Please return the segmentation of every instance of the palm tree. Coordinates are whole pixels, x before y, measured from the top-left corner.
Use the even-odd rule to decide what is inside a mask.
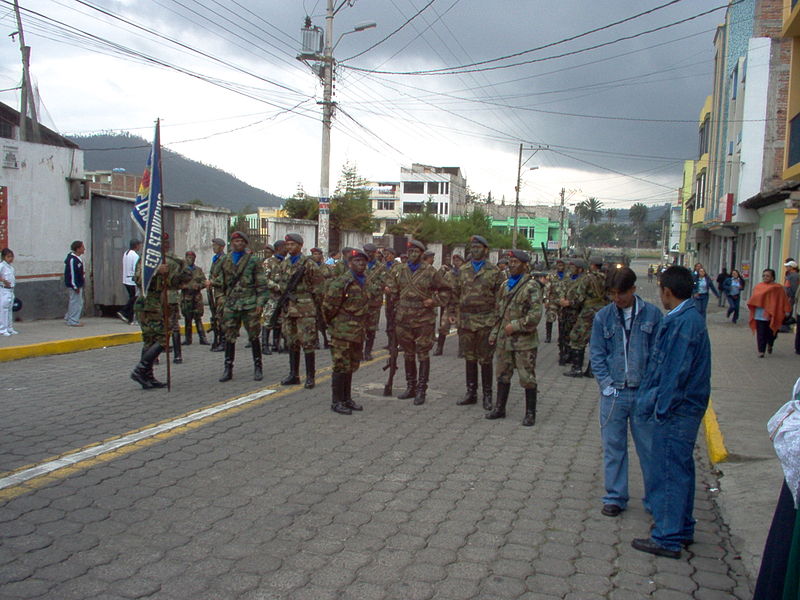
[[[613,222],[614,218],[616,217],[617,211],[617,210],[610,208],[606,210],[606,212],[607,218],[609,223]]]
[[[629,210],[629,217],[634,226],[636,238],[636,251],[635,255],[638,259],[638,252],[641,230],[647,218],[648,211],[648,207],[641,203],[634,203]]]
[[[585,203],[586,207],[585,213],[585,217],[589,222],[589,224],[593,224],[597,221],[599,221],[602,215],[602,202],[591,196]]]

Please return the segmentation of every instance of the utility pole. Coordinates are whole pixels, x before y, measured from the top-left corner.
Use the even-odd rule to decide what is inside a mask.
[[[16,17],[22,61],[23,73],[21,88],[20,111],[20,140],[37,142],[40,138],[39,131],[39,126],[35,101],[32,97],[32,87],[29,70],[30,60],[30,47],[26,46],[24,40],[24,34],[18,0],[14,0],[14,9]],[[29,96],[31,100],[31,108],[33,132],[30,139],[27,132],[27,122],[28,102]]]
[[[519,201],[520,194],[521,180],[522,157],[523,144],[519,144],[519,149],[518,164],[517,177],[515,189],[514,223],[512,237],[512,248],[517,249],[518,227]]]
[[[333,79],[333,38],[334,0],[327,0],[326,25],[322,65],[323,93],[322,110],[323,114],[322,123],[322,140],[318,227],[318,237],[317,244],[326,257],[329,252],[330,202],[330,160],[331,126],[334,105],[332,101]]]
[[[563,253],[565,244],[565,230],[564,226],[566,210],[565,212],[565,188],[562,187],[560,193],[560,213],[559,244],[559,258],[563,257]]]

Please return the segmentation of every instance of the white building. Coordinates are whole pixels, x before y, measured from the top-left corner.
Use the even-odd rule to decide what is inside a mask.
[[[378,226],[375,235],[383,235],[387,233],[390,227],[398,222],[402,217],[402,207],[400,197],[400,190],[401,186],[400,182],[369,182],[361,187],[369,191],[371,207],[373,214],[373,218],[377,220]]]
[[[459,167],[437,167],[413,163],[411,168],[401,167],[401,188],[400,193],[401,215],[422,213],[428,205],[431,213],[443,219],[447,219],[452,215],[459,215],[465,213],[466,203],[466,180],[463,176]]]

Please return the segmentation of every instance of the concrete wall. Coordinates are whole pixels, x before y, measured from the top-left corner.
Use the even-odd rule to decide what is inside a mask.
[[[174,226],[175,235],[174,252],[181,258],[188,249],[194,251],[197,256],[196,263],[208,277],[213,251],[211,247],[211,239],[216,237],[227,240],[227,225],[230,212],[226,209],[195,206],[182,205],[175,209]]]
[[[373,234],[354,231],[340,231],[340,248],[348,247],[361,249],[367,243],[373,243]]]
[[[317,225],[316,221],[312,221],[286,218],[271,218],[268,222],[268,230],[269,240],[271,243],[277,240],[283,240],[288,233],[296,233],[300,234],[304,241],[305,254],[313,247],[317,246]]]
[[[83,154],[82,150],[3,139],[3,145],[17,147],[18,168],[0,167],[0,185],[8,187],[8,246],[14,251],[17,280],[16,294],[24,303],[23,310],[16,315],[23,319],[63,317],[66,305],[63,289],[64,262],[72,241],[80,239],[88,245],[90,237],[90,210],[88,200],[71,204],[68,178],[79,179],[83,178]],[[88,272],[90,266],[87,253],[84,258]]]

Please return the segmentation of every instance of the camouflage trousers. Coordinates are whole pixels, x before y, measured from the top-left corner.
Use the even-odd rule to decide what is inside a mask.
[[[204,311],[204,306],[202,296],[200,292],[195,293],[197,294],[188,295],[184,295],[181,304],[181,312],[185,320],[188,319],[202,318]]]
[[[176,333],[180,333],[180,319],[181,313],[179,304],[175,303],[176,304],[169,304],[169,318],[170,328],[171,332]]]
[[[265,307],[263,312],[262,323],[264,326],[268,323],[277,306],[277,298],[270,298],[265,302]],[[281,323],[280,315],[276,320],[276,327]]]
[[[447,308],[440,308],[440,315],[438,325],[438,335],[445,335],[449,334],[451,328],[451,324],[449,318],[452,312]]]
[[[435,336],[435,323],[430,323],[420,324],[413,326],[408,325],[401,321],[396,321],[396,333],[398,344],[407,359],[413,359],[415,356],[420,361],[428,360],[430,351],[433,347]]]
[[[159,311],[144,311],[135,307],[135,313],[142,332],[142,339],[144,347],[148,347],[155,343],[159,343],[162,347],[166,347],[166,340],[163,313]]]
[[[239,335],[240,328],[244,326],[247,332],[248,339],[252,342],[259,339],[261,331],[261,311],[256,308],[245,310],[235,310],[229,307],[225,307],[222,314],[221,327],[227,342],[235,342]]]
[[[306,353],[313,353],[317,340],[317,326],[315,317],[288,317],[284,315],[282,325],[282,333],[285,337],[287,346],[289,350],[296,351],[302,350]]]
[[[569,348],[579,351],[585,349],[589,342],[591,334],[593,321],[595,315],[598,311],[599,307],[583,308],[577,317],[569,335]]]
[[[495,346],[489,344],[489,338],[492,328],[488,327],[473,331],[463,329],[459,329],[459,347],[463,352],[465,360],[471,362],[476,361],[482,365],[491,365],[493,356],[495,350]]]
[[[375,333],[378,329],[380,318],[380,305],[376,307],[370,307],[370,310],[367,316],[366,331],[370,333]]]
[[[537,385],[535,370],[536,366],[537,353],[537,349],[523,350],[518,351],[497,349],[496,353],[496,369],[497,382],[510,384],[515,368],[518,372],[519,384],[525,389],[535,389]]]
[[[559,348],[565,353],[569,348],[570,333],[574,325],[578,315],[574,309],[565,308],[560,311],[558,323],[558,340]]]
[[[225,302],[224,296],[216,292],[215,291],[214,297],[215,309],[212,313],[211,324],[212,330],[216,330],[219,334],[222,332],[221,322],[223,314]]]
[[[548,305],[545,310],[546,323],[551,323],[556,322],[559,318],[559,307],[555,306],[550,306]]]
[[[356,342],[335,338],[330,339],[330,346],[332,361],[332,371],[335,373],[351,374],[358,370],[363,350],[363,341]]]

